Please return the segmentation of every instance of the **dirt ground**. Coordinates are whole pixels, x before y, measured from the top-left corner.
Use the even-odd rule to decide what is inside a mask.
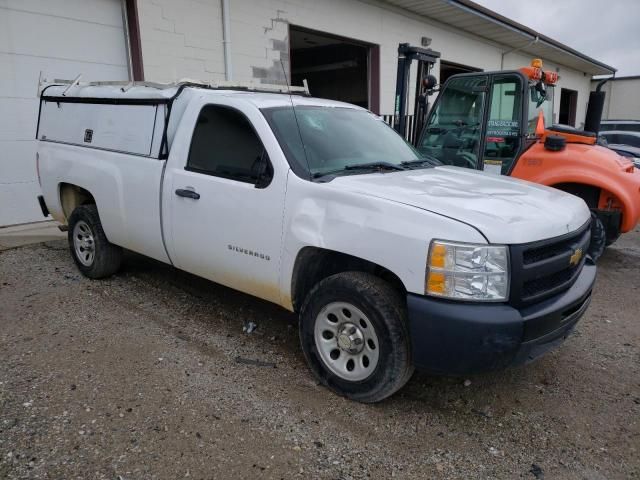
[[[533,364],[499,373],[460,378],[443,378],[417,374],[403,390],[380,405],[362,405],[340,398],[316,384],[305,364],[298,341],[295,317],[279,308],[136,255],[128,255],[124,271],[107,281],[91,281],[79,275],[62,240],[0,252],[0,478],[94,479],[261,478],[460,478],[589,479],[640,478],[640,231],[626,236],[603,256],[594,298],[587,314],[564,345]],[[251,334],[242,332],[245,322],[255,322],[259,328]]]

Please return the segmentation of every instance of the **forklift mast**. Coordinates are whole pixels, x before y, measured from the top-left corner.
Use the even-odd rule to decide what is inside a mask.
[[[430,76],[430,71],[441,54],[428,48],[414,47],[407,43],[401,43],[398,48],[398,59],[396,89],[394,113],[396,131],[405,138],[407,138],[407,118],[410,71],[412,62],[417,60],[417,69],[414,108],[414,120],[410,137],[415,143],[424,124],[428,108],[427,98],[436,83],[434,77]]]

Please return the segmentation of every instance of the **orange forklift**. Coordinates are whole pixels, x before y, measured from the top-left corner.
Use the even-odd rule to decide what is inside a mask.
[[[595,259],[623,233],[633,230],[640,218],[640,172],[630,161],[598,143],[597,136],[604,103],[603,81],[590,95],[584,130],[562,125],[550,125],[553,113],[553,89],[558,80],[558,73],[542,70],[542,61],[535,59],[530,66],[511,71],[477,72],[451,76],[439,89],[429,71],[433,61],[417,71],[424,76],[416,80],[416,104],[422,118],[414,118],[415,131],[408,135],[397,122],[397,129],[401,135],[415,139],[415,147],[426,156],[435,158],[443,164],[480,170],[490,174],[507,175],[556,188],[581,197],[592,211],[592,245],[589,252]],[[396,101],[396,116],[407,111],[401,94],[408,82],[399,76]],[[428,96],[437,91],[439,95],[428,115],[426,106]],[[402,44],[399,51],[404,67],[406,63],[406,44]]]

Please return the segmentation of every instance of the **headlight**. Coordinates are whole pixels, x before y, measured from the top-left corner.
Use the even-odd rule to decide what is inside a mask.
[[[426,294],[439,297],[454,299],[474,301],[506,301],[509,294],[509,256],[507,246],[502,246],[467,244],[433,240],[429,250],[425,290]]]

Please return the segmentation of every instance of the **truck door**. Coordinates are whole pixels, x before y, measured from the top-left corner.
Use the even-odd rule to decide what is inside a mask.
[[[526,128],[524,120],[525,114],[523,106],[524,82],[519,74],[496,74],[491,77],[490,93],[486,126],[484,137],[484,151],[481,168],[485,171],[499,175],[510,173],[513,163],[520,153]]]
[[[444,164],[475,169],[479,168],[481,164],[481,150],[483,123],[488,84],[488,76],[484,75],[463,74],[458,76],[451,77],[446,83],[437,100],[430,114],[418,145],[418,149],[426,155],[437,158]]]
[[[201,99],[194,99],[185,112],[171,149],[163,186],[163,211],[165,239],[173,265],[184,270],[219,283],[274,302],[280,302],[278,280],[283,214],[287,169],[271,160],[278,145],[264,118],[257,109],[229,97],[223,97],[215,103],[206,103]]]

